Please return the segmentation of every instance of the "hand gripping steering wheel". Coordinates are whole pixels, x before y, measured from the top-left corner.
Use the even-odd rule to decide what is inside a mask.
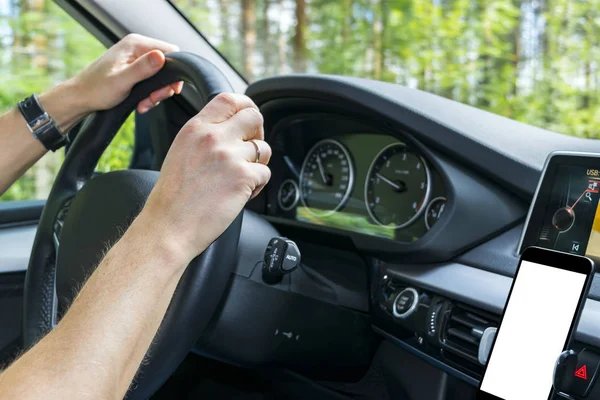
[[[159,176],[159,172],[136,170],[117,171],[94,176],[94,169],[100,157],[123,123],[139,102],[152,92],[171,83],[182,80],[192,84],[200,94],[205,105],[220,92],[233,91],[226,77],[212,64],[198,55],[180,52],[167,54],[165,67],[153,77],[136,85],[124,102],[110,110],[98,112],[89,119],[73,143],[57,176],[40,219],[25,281],[23,333],[26,348],[32,346],[56,325],[57,315],[61,315],[76,291],[97,266],[107,245],[115,243],[143,206]],[[175,370],[205,329],[225,292],[230,275],[235,266],[242,219],[241,213],[220,237],[189,265],[182,277],[149,352],[128,395],[129,399],[144,399],[152,395]],[[56,233],[61,226],[59,238]]]

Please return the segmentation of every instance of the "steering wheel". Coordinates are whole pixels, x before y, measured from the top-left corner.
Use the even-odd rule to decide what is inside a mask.
[[[129,170],[112,172],[94,176],[94,169],[100,157],[137,103],[154,91],[168,84],[182,80],[192,84],[199,93],[205,105],[220,92],[233,91],[226,77],[212,64],[198,55],[180,52],[167,54],[165,67],[155,76],[136,85],[124,102],[110,110],[98,112],[88,120],[73,143],[57,176],[40,219],[26,276],[24,299],[24,345],[29,348],[56,326],[57,320],[65,311],[75,292],[98,265],[107,246],[115,243],[142,208],[159,175],[156,171]],[[148,398],[165,382],[188,353],[207,326],[227,288],[228,281],[237,261],[237,250],[242,220],[241,212],[224,233],[198,257],[191,262],[180,281],[151,348],[136,378],[136,386],[127,394],[130,399]]]

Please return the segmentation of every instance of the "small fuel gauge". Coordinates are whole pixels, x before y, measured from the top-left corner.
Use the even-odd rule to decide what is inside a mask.
[[[290,179],[283,181],[278,191],[277,200],[278,198],[278,204],[281,209],[285,211],[289,211],[297,205],[300,196],[299,192],[299,188],[296,182]]]
[[[425,216],[425,224],[427,229],[430,230],[435,223],[442,215],[446,205],[446,197],[437,197],[430,201],[426,209]]]

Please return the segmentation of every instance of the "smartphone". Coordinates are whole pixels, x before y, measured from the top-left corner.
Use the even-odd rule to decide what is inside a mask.
[[[567,348],[575,331],[593,277],[594,263],[589,258],[531,246],[523,252],[509,295],[476,398],[478,400],[548,400],[551,394],[554,368],[559,355]]]

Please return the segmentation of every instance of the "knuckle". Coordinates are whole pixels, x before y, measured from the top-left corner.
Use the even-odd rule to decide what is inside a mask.
[[[227,108],[231,113],[235,113],[235,111],[237,108],[237,103],[235,98],[232,93],[222,92],[217,95],[214,99],[215,102],[219,105]]]
[[[247,103],[252,104],[254,108],[258,108],[257,107],[254,101],[248,96],[244,94],[241,95],[241,96]]]
[[[239,182],[243,184],[247,183],[250,173],[248,166],[246,163],[237,163],[233,165],[232,171],[237,178]]]
[[[123,40],[129,43],[135,43],[141,40],[142,36],[136,33],[131,33],[127,35],[126,35]]]
[[[200,141],[201,146],[209,148],[215,148],[219,140],[218,139],[218,135],[211,131],[209,131],[200,135]]]
[[[227,147],[223,146],[222,147],[218,147],[214,149],[214,156],[216,161],[220,163],[228,162],[231,158],[231,153],[230,151]]]
[[[265,180],[264,180],[263,184],[265,184],[269,182],[271,178],[271,175],[272,173],[270,168],[266,167],[265,170],[265,177],[264,175]]]
[[[202,129],[202,127],[206,125],[201,111],[194,116],[190,119],[188,121],[185,126],[192,126],[194,130],[195,129]]]
[[[264,122],[264,118],[263,116],[258,109],[254,108],[250,107],[252,108],[248,108],[245,110],[250,110],[248,112],[254,120],[255,124],[258,126],[262,126]]]

